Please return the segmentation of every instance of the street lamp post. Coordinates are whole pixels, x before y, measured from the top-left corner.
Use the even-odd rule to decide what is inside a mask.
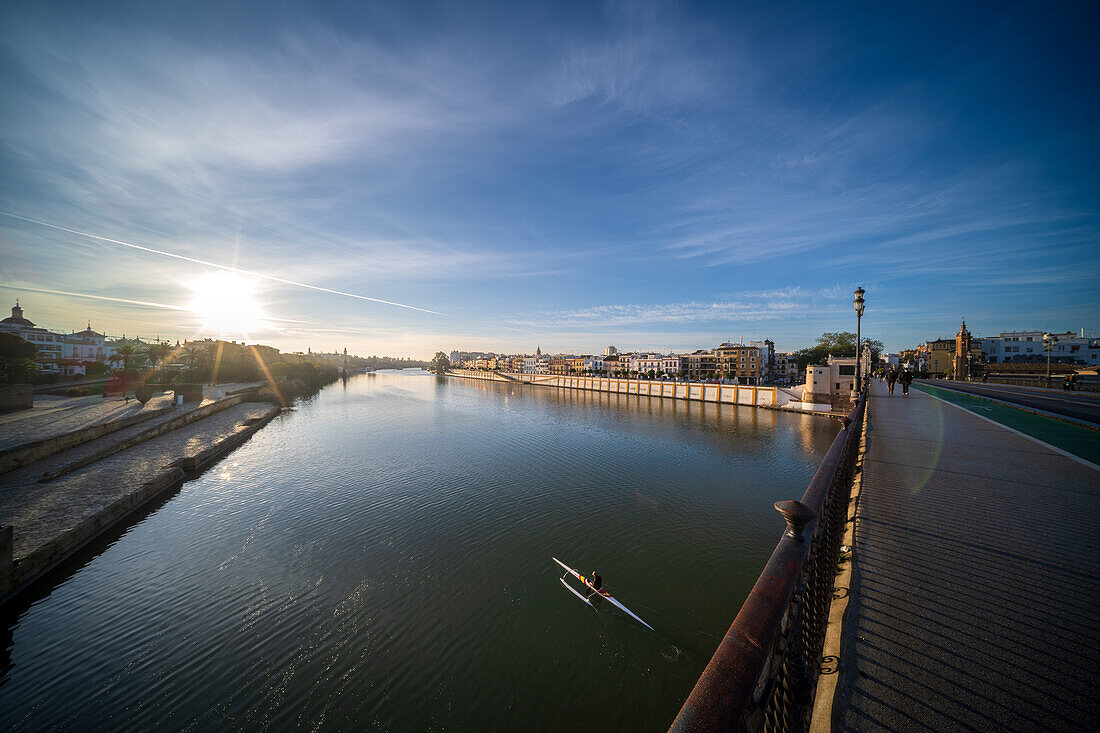
[[[1042,340],[1043,345],[1047,352],[1047,372],[1046,379],[1048,388],[1051,388],[1051,352],[1053,347],[1058,341],[1057,337],[1050,333],[1044,333]]]
[[[854,308],[857,314],[856,362],[855,375],[855,390],[857,394],[862,387],[861,376],[861,342],[860,323],[864,310],[865,305],[864,296],[865,292],[860,286],[854,292]]]

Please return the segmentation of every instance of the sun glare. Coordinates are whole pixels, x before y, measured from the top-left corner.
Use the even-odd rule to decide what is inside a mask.
[[[232,272],[217,272],[204,277],[188,285],[193,294],[190,309],[202,320],[202,328],[208,335],[221,336],[244,336],[259,330],[263,316],[261,308],[256,296],[256,285],[254,281]]]

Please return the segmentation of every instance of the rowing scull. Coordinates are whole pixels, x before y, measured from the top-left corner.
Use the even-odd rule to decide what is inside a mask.
[[[596,589],[586,577],[580,574],[577,570],[566,565],[556,558],[551,558],[570,574],[582,582],[586,587],[606,600],[645,626],[652,631],[652,627],[614,598],[605,590],[601,589]],[[589,600],[566,583],[563,576],[561,580],[563,584],[583,601],[591,605]]]

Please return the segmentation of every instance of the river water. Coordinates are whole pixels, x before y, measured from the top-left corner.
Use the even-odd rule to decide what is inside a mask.
[[[280,729],[497,730],[664,730],[676,714],[765,563],[784,526],[772,502],[800,497],[839,427],[829,420],[760,409],[441,378],[409,372],[362,375],[329,387],[270,425],[163,504],[55,574],[0,623],[0,728],[16,730]],[[586,571],[596,567],[615,596],[655,628],[654,633],[602,602],[594,611],[563,588],[552,555]]]

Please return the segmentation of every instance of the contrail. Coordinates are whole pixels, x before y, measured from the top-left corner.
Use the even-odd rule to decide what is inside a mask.
[[[4,288],[31,292],[35,292],[73,297],[116,302],[127,304],[181,311],[191,310],[185,307],[166,304],[89,294],[34,287],[5,284],[0,284],[0,288]]]
[[[262,273],[246,270],[143,246],[72,229],[1,210],[0,214],[13,218],[81,236],[130,248],[235,273],[247,275],[289,285],[342,296],[389,305],[441,316],[448,315],[442,313],[414,306],[298,282]]]
[[[33,287],[29,285],[10,285],[6,283],[0,283],[0,289],[7,288],[11,291],[25,291],[29,293],[47,293],[53,295],[63,295],[72,298],[90,298],[96,300],[109,300],[113,303],[124,303],[128,305],[139,305],[148,308],[163,308],[167,310],[194,310],[185,306],[176,306],[165,303],[154,303],[150,300],[132,300],[128,298],[114,298],[108,295],[93,295],[89,293],[75,293],[68,291],[59,291],[46,287]],[[309,324],[309,320],[296,320],[292,318],[277,318],[273,316],[260,316],[258,320],[268,320],[280,322],[284,324]]]

